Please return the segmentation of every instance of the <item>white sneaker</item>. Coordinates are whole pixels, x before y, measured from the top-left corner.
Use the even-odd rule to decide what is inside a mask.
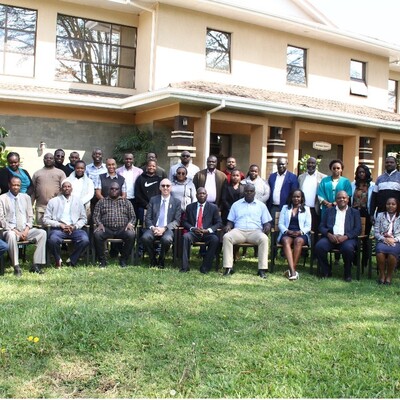
[[[289,269],[284,272],[284,276],[288,278],[291,276],[290,271]]]
[[[296,271],[294,275],[291,276],[287,279],[292,280],[298,280],[299,278],[299,273]]]

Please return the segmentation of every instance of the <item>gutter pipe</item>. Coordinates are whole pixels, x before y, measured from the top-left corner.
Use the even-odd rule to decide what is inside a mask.
[[[204,154],[204,164],[206,167],[207,163],[207,159],[209,154],[208,154],[210,146],[211,120],[211,114],[216,112],[220,110],[221,109],[225,108],[225,99],[221,99],[221,104],[214,108],[206,112],[206,121],[205,142],[205,150],[206,150]]]

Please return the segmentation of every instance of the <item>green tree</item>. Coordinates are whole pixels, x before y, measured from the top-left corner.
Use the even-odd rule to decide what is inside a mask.
[[[135,164],[138,166],[142,165],[146,159],[146,153],[152,151],[159,153],[165,150],[166,142],[166,135],[160,131],[153,132],[150,128],[139,129],[138,127],[134,127],[131,133],[120,138],[117,142],[114,148],[113,155],[118,164],[123,164],[123,157],[125,153],[130,152],[135,155]]]
[[[3,139],[7,137],[8,137],[8,133],[6,129],[0,125],[0,167],[4,167],[7,166],[7,156],[9,152],[10,151],[6,150],[6,145]]]

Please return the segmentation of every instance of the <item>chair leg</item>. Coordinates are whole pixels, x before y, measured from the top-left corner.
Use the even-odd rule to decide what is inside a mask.
[[[4,255],[2,255],[0,259],[0,276],[3,276],[5,272],[5,268]]]

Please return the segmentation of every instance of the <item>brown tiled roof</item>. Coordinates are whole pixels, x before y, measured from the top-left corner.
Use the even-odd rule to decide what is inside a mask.
[[[275,92],[266,90],[256,89],[235,85],[226,85],[218,83],[197,81],[191,82],[183,82],[171,84],[171,87],[196,91],[201,92],[252,99],[290,105],[308,109],[322,110],[332,112],[345,113],[350,115],[381,120],[383,121],[400,122],[400,116],[399,114],[370,107],[364,107],[337,101],[312,97],[297,95],[289,93]]]
[[[116,99],[129,97],[130,95],[89,90],[75,89],[68,89],[54,88],[44,87],[32,85],[21,85],[10,83],[6,83],[2,82],[4,83],[0,83],[0,90],[8,90],[16,92],[20,92],[26,94],[30,93],[41,94],[55,94],[67,96],[81,96],[91,98],[114,98]]]

